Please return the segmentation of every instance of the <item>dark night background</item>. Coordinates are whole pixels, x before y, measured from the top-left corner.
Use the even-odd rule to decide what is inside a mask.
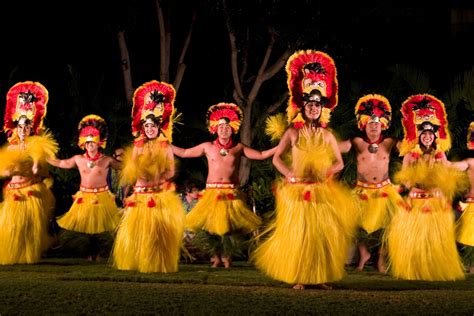
[[[110,132],[108,152],[115,146],[125,144],[131,140],[130,129],[131,105],[126,105],[116,32],[119,28],[124,30],[128,46],[134,88],[152,79],[159,80],[159,30],[154,1],[87,1],[59,1],[54,4],[45,4],[40,1],[8,3],[4,0],[1,5],[0,36],[2,43],[2,58],[0,62],[0,95],[5,96],[9,88],[17,82],[29,80],[41,82],[48,89],[50,96],[45,124],[54,133],[62,147],[60,156],[68,157],[78,152],[74,138],[77,124],[84,115],[94,113],[103,116],[108,123]],[[382,93],[391,80],[390,66],[408,65],[428,75],[432,94],[441,98],[437,93],[445,92],[455,76],[472,69],[474,10],[474,2],[466,0],[446,1],[441,4],[425,1],[360,1],[350,4],[345,1],[274,1],[230,1],[236,13],[233,20],[237,28],[248,25],[253,31],[250,36],[264,45],[267,40],[258,25],[271,22],[279,32],[281,42],[275,46],[275,57],[287,46],[293,51],[300,49],[312,49],[326,51],[335,61],[338,71],[340,103],[336,111],[352,111],[357,99],[366,93]],[[174,105],[183,115],[184,125],[178,125],[174,135],[174,142],[182,146],[191,146],[210,138],[205,129],[205,112],[210,105],[220,102],[233,102],[229,40],[222,11],[221,1],[163,1],[172,3],[168,15],[172,30],[171,78],[181,43],[189,24],[192,9],[198,6],[198,18],[185,60],[187,68]],[[282,69],[276,76],[263,84],[259,104],[271,103],[273,97],[286,91],[286,72]],[[390,99],[395,110],[408,95],[403,94]],[[251,58],[257,63],[261,58],[264,50],[257,45]],[[260,149],[270,144],[258,138],[252,146]],[[65,180],[77,181],[77,175],[63,176]],[[3,106],[0,113],[3,118]]]

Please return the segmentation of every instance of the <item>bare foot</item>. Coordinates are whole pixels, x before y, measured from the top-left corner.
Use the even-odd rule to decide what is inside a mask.
[[[100,262],[101,260],[101,259],[100,255],[96,255],[94,259],[96,262]]]
[[[216,268],[220,266],[222,262],[219,256],[217,255],[215,255],[211,257],[210,262],[212,263],[211,267],[213,268]]]
[[[293,289],[300,290],[304,290],[305,288],[306,287],[302,284],[297,284],[293,286]]]
[[[224,256],[226,257],[222,257],[222,261],[224,265],[225,268],[229,268],[232,267],[232,261],[230,257]]]
[[[90,255],[87,257],[87,261],[92,262],[93,261],[93,257]]]
[[[468,272],[472,274],[474,274],[474,266],[470,266]]]
[[[380,273],[386,273],[386,271],[385,260],[380,258],[379,258],[377,262],[377,268]]]
[[[320,283],[322,284],[318,284],[317,283],[316,288],[324,290],[332,290],[332,287],[324,283]]]
[[[361,245],[358,246],[359,252],[360,257],[358,265],[356,269],[359,271],[363,271],[365,265],[368,260],[370,259],[371,255],[366,246],[361,244]]]

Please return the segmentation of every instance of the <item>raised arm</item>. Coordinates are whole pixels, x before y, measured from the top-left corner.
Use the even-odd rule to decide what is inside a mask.
[[[56,159],[46,158],[47,162],[53,166],[60,168],[66,169],[70,169],[76,167],[77,167],[76,160],[77,155],[70,158],[61,160],[60,159]]]
[[[123,166],[122,162],[114,158],[110,157],[110,166],[114,169],[119,170],[123,168]]]
[[[193,158],[203,156],[205,153],[205,149],[206,143],[202,143],[194,147],[186,149],[184,148],[178,147],[172,144],[171,145],[172,150],[173,154],[179,157],[184,158]]]
[[[257,160],[263,160],[273,156],[277,148],[277,146],[274,147],[270,149],[263,151],[258,151],[247,146],[242,144],[244,156],[250,159]]]

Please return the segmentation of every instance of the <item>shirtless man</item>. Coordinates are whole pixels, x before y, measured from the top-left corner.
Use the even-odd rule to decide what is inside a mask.
[[[391,116],[391,107],[388,100],[381,95],[371,94],[358,99],[355,110],[359,128],[365,135],[341,142],[339,146],[341,153],[346,153],[353,149],[356,155],[357,163],[357,184],[354,190],[360,199],[361,208],[360,231],[358,240],[359,260],[357,268],[361,272],[371,256],[369,249],[380,245],[383,230],[388,224],[393,214],[402,201],[401,197],[394,188],[389,178],[389,171],[390,153],[399,144],[396,139],[383,136],[382,131],[389,127]],[[385,273],[385,250],[379,246],[377,264],[377,268],[379,272]]]
[[[96,115],[88,115],[82,119],[79,125],[79,139],[78,146],[86,150],[84,154],[76,155],[70,158],[61,160],[57,159],[49,159],[48,162],[53,166],[66,169],[77,168],[81,176],[80,190],[75,194],[73,203],[69,211],[58,219],[59,226],[65,229],[82,233],[88,234],[90,243],[88,252],[88,260],[100,261],[100,250],[98,246],[98,234],[105,232],[113,232],[119,223],[121,217],[113,195],[109,190],[107,183],[107,175],[110,168],[118,169],[121,167],[120,162],[113,158],[105,155],[98,148],[105,148],[107,136],[107,128],[104,120],[100,117]]]
[[[257,151],[241,143],[233,143],[232,134],[237,134],[243,114],[236,104],[228,103],[220,103],[210,107],[207,113],[210,134],[217,134],[217,138],[211,142],[205,142],[188,149],[181,148],[172,145],[174,154],[182,158],[189,158],[206,156],[208,163],[208,173],[205,190],[202,197],[186,217],[186,227],[193,231],[203,230],[210,234],[209,238],[215,239],[219,246],[211,252],[212,267],[217,267],[223,263],[225,268],[231,267],[231,254],[226,252],[227,247],[223,244],[229,241],[232,233],[240,231],[245,233],[255,231],[261,224],[261,219],[250,210],[245,202],[245,196],[239,189],[239,169],[242,156],[256,160],[262,160],[271,157],[275,151],[276,147],[265,151]]]

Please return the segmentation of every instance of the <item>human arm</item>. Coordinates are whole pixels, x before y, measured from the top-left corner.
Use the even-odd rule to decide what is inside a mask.
[[[114,169],[119,170],[123,168],[123,166],[122,162],[114,158],[110,157],[110,166]]]
[[[469,164],[466,159],[461,161],[453,162],[451,164],[452,167],[457,169],[461,171],[465,171],[469,168]]]
[[[291,137],[292,129],[288,129],[284,134],[276,148],[272,161],[273,164],[282,175],[290,182],[294,182],[294,178],[295,176],[293,170],[284,163],[282,156],[291,144]]]
[[[270,149],[263,151],[259,151],[251,148],[242,144],[244,156],[250,159],[257,160],[263,160],[273,156],[277,148],[277,146],[274,147]]]
[[[76,161],[76,156],[73,156],[73,157],[66,159],[59,159],[47,158],[46,161],[53,166],[60,168],[66,169],[70,169],[75,167],[77,166]]]
[[[342,157],[341,152],[339,149],[339,146],[337,141],[333,134],[329,132],[327,132],[327,137],[329,144],[332,148],[335,160],[335,161],[332,166],[328,169],[327,174],[328,178],[329,177],[339,172],[343,169],[344,165]]]
[[[352,146],[352,143],[350,139],[347,140],[338,142],[338,147],[341,154],[343,154],[347,153],[351,150]]]
[[[198,145],[187,149],[176,146],[172,144],[171,145],[172,150],[173,154],[179,157],[184,158],[193,158],[203,156],[205,153],[205,144],[207,143],[202,143]]]

